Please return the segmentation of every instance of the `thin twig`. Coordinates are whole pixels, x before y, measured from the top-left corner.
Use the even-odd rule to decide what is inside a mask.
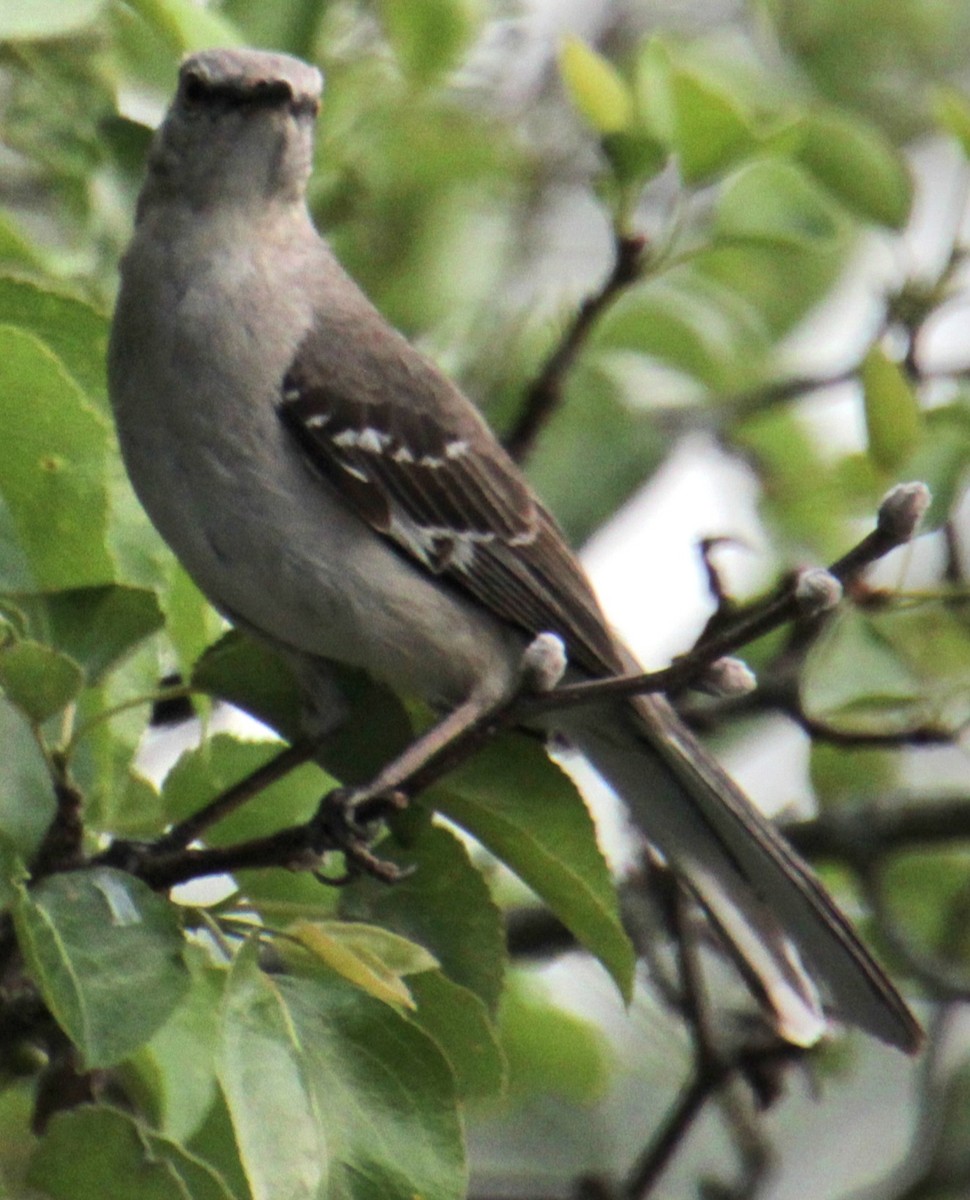
[[[852,366],[830,376],[820,377],[802,376],[769,382],[757,387],[718,398],[717,409],[719,420],[729,424],[815,392],[822,391],[848,383],[857,378],[859,366]]]
[[[622,1200],[643,1200],[650,1195],[706,1105],[718,1092],[738,1074],[751,1082],[779,1067],[802,1058],[805,1051],[786,1043],[774,1041],[765,1046],[745,1046],[728,1058],[712,1060],[700,1066],[682,1093],[678,1102],[650,1144],[638,1158],[621,1191]]]
[[[675,909],[675,938],[683,993],[687,1003],[687,1022],[693,1036],[695,1073],[699,1078],[716,1073],[724,1055],[719,1043],[705,979],[697,934],[691,925],[691,901],[680,881]],[[741,1093],[737,1079],[730,1074],[718,1090],[711,1093],[710,1099],[719,1102],[724,1120],[736,1149],[746,1180],[759,1176],[766,1168],[772,1156],[753,1119],[749,1097]]]
[[[805,856],[814,859],[827,859],[858,867],[897,851],[970,841],[970,804],[966,797],[915,797],[899,804],[889,801],[848,810],[828,810],[810,820],[783,824],[782,829],[787,839]]]
[[[782,710],[815,741],[846,748],[910,747],[933,746],[952,744],[959,736],[960,730],[931,723],[911,725],[897,730],[858,730],[844,729],[810,716],[799,708],[787,708]]]
[[[625,1184],[622,1194],[624,1200],[644,1200],[658,1183],[712,1094],[727,1076],[728,1066],[721,1065],[715,1078],[699,1073],[694,1075],[674,1108],[651,1142],[637,1160]]]
[[[163,855],[184,848],[199,838],[204,831],[236,810],[249,800],[313,757],[313,748],[305,742],[296,741],[216,797],[201,809],[173,827],[154,844],[153,851]]]
[[[716,629],[701,638],[692,650],[679,658],[669,667],[658,671],[566,685],[524,702],[528,712],[538,713],[598,701],[606,697],[679,690],[691,684],[713,663],[802,614],[803,605],[796,580],[787,582],[774,594],[739,609]],[[854,581],[866,567],[910,540],[929,501],[928,491],[923,484],[904,484],[892,489],[880,507],[876,527],[857,544],[828,568],[828,574],[844,586]]]
[[[595,322],[625,289],[639,278],[642,270],[645,240],[642,236],[617,234],[614,244],[614,259],[611,271],[599,290],[584,300],[556,346],[527,390],[521,410],[512,428],[504,439],[505,449],[516,462],[523,462],[530,454],[540,433],[562,401],[565,377],[575,361]]]
[[[777,671],[777,664],[761,671],[757,688],[743,695],[718,697],[712,701],[679,706],[680,716],[694,730],[709,730],[725,721],[769,713],[778,713],[788,718],[806,733],[815,742],[846,748],[891,748],[951,745],[959,741],[964,729],[958,725],[945,725],[930,721],[918,722],[893,729],[854,729],[842,727],[812,716],[804,709],[792,671],[792,662],[786,661],[783,671]]]
[[[670,436],[693,430],[710,430],[716,433],[727,431],[737,423],[816,393],[858,381],[861,364],[855,364],[829,376],[796,376],[778,380],[771,380],[751,388],[716,397],[716,405],[707,401],[687,406],[682,403],[661,401],[651,406],[651,416],[656,426]],[[958,383],[970,380],[970,365],[959,365],[947,369],[929,370],[917,367],[915,378],[918,383],[948,382]],[[915,366],[911,361],[904,365]]]

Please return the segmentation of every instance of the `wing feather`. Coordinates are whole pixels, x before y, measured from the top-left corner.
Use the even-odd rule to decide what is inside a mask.
[[[437,369],[402,338],[358,338],[338,345],[332,330],[323,325],[307,336],[283,382],[279,412],[315,468],[337,487],[361,517],[422,567],[448,581],[530,636],[547,631],[561,635],[572,660],[594,674],[614,673],[618,666],[614,644],[590,585],[550,514],[536,501],[521,474],[467,401]]]

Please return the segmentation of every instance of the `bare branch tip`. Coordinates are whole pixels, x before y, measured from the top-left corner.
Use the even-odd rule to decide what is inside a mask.
[[[878,510],[877,531],[900,546],[909,541],[915,534],[932,501],[932,497],[929,487],[923,482],[915,481],[896,485],[886,494]]]
[[[829,571],[823,568],[810,568],[799,572],[795,585],[795,599],[802,614],[806,616],[813,616],[834,609],[840,602],[843,595],[842,583]]]
[[[568,664],[568,657],[564,643],[558,635],[550,632],[542,632],[530,643],[523,654],[521,662],[521,674],[523,689],[529,692],[540,694],[551,692],[560,682]]]

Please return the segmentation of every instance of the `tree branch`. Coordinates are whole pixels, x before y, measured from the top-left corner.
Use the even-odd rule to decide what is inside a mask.
[[[792,678],[791,663],[786,663],[784,670],[777,675],[770,667],[760,673],[757,687],[742,695],[724,695],[711,702],[680,706],[680,715],[694,730],[709,730],[727,720],[768,713],[781,713],[804,731],[813,741],[849,749],[917,747],[949,745],[957,741],[963,732],[962,727],[944,725],[933,722],[919,722],[893,729],[854,729],[841,727],[807,713],[802,704],[796,681]]]
[[[562,686],[542,696],[525,702],[527,711],[541,712],[598,701],[606,697],[644,693],[677,691],[694,683],[714,663],[778,627],[804,614],[807,600],[800,586],[801,576],[796,576],[770,595],[730,614],[722,613],[716,627],[705,631],[692,650],[679,658],[669,667],[658,671]],[[893,488],[880,505],[875,529],[828,568],[827,574],[844,587],[854,581],[867,566],[911,540],[930,502],[929,491],[923,483],[907,483]]]
[[[625,289],[639,278],[642,271],[645,240],[642,236],[617,234],[614,243],[614,259],[611,271],[599,290],[585,299],[558,343],[527,390],[521,411],[504,441],[505,449],[516,462],[522,462],[529,456],[541,431],[562,402],[565,377],[575,361],[595,322]]]
[[[53,754],[48,758],[56,804],[55,814],[30,864],[31,875],[36,876],[69,869],[80,864],[82,860],[83,824],[82,817],[84,796],[71,777],[65,758],[59,754]]]
[[[763,1098],[767,1080],[771,1080],[778,1069],[804,1059],[805,1050],[779,1041],[773,1041],[767,1045],[755,1046],[745,1045],[729,1057],[698,1061],[694,1075],[682,1093],[680,1099],[655,1137],[636,1162],[621,1190],[622,1200],[645,1200],[653,1191],[674,1155],[680,1148],[706,1105],[734,1079],[741,1076],[752,1086],[759,1101]]]
[[[918,797],[897,805],[892,800],[851,809],[831,810],[805,821],[783,823],[781,827],[785,835],[802,854],[811,859],[828,859],[859,868],[895,852],[970,841],[970,797]]]
[[[313,747],[297,740],[243,779],[232,785],[197,812],[175,825],[153,845],[159,856],[182,849],[198,839],[204,831],[226,817],[252,798],[313,757]]]

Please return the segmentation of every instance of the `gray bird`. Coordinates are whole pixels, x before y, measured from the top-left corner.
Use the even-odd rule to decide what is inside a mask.
[[[305,196],[322,81],[317,69],[286,55],[221,49],[193,55],[182,66],[178,91],[152,145],[132,242],[124,258],[109,355],[110,390],[123,454],[134,488],[155,525],[216,609],[286,653],[311,681],[320,659],[339,659],[455,715],[455,728],[514,687],[525,647],[541,632],[559,635],[575,678],[607,677],[630,668],[633,660],[611,633],[585,576],[554,521],[463,394],[382,317],[341,267],[311,222]],[[840,1018],[908,1051],[919,1045],[920,1029],[897,992],[810,870],[711,758],[661,697],[645,696],[564,711],[547,719],[583,753],[625,802],[635,823],[686,883],[743,965],[745,975],[784,1038],[811,1045],[826,1028],[823,1003]]]

